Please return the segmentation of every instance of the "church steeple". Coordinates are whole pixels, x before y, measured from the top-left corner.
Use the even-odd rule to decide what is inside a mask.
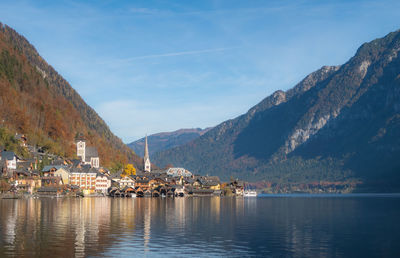
[[[145,141],[144,158],[144,171],[146,172],[150,172],[151,170],[151,165],[149,156],[148,147],[147,135],[146,134]]]

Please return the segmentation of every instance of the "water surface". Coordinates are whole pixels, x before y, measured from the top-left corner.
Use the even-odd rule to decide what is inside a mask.
[[[182,198],[139,198],[135,199],[115,198],[49,199],[0,200],[0,257],[14,256],[23,257],[78,257],[175,256],[228,256],[232,257],[255,256],[293,256],[304,257],[329,256],[400,257],[400,195],[275,195],[266,197],[250,198],[220,198],[216,197]]]

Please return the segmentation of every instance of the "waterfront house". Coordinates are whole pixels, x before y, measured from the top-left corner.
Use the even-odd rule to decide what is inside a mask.
[[[166,183],[162,178],[156,177],[158,178],[154,178],[150,180],[149,181],[149,187],[152,189],[154,189],[158,187],[165,186],[166,184]]]
[[[107,191],[111,186],[111,179],[106,175],[101,173],[97,173],[95,184],[95,190],[96,192],[100,192],[105,194]]]
[[[43,188],[43,186],[50,187],[57,187],[63,184],[62,179],[61,177],[57,176],[47,175],[49,176],[45,176],[41,177],[41,184]]]
[[[11,170],[15,170],[17,167],[17,162],[19,159],[17,155],[14,152],[10,151],[2,151],[0,156],[0,160],[4,160],[6,164],[7,169]]]
[[[148,179],[137,179],[136,182],[136,186],[142,188],[144,190],[146,190],[150,188],[149,181]]]
[[[136,195],[136,192],[134,188],[129,186],[125,186],[121,191],[121,196],[124,197],[132,197],[135,193]]]
[[[113,175],[112,180],[113,182],[117,183],[118,187],[121,189],[125,187],[126,186],[135,187],[135,178],[133,178],[129,176]]]
[[[84,191],[85,195],[86,194],[94,193],[96,189],[96,179],[98,171],[94,168],[89,168],[83,165],[81,169],[77,168],[71,169],[71,171],[69,180],[69,184],[79,186],[80,189]]]
[[[40,188],[42,184],[41,185],[42,181],[40,178],[40,177],[35,174],[30,174],[32,175],[26,175],[22,177],[21,176],[17,179],[15,180],[15,184],[17,187],[17,189],[24,190],[32,194],[36,188]]]
[[[46,165],[42,170],[43,176],[54,176],[56,171],[62,168],[66,168],[65,166],[59,165]]]
[[[69,184],[70,173],[70,169],[68,167],[62,166],[54,172],[54,176],[58,176],[62,178],[63,184],[67,185],[68,184]]]
[[[154,189],[152,192],[152,197],[160,197],[160,193],[156,190]]]
[[[203,182],[200,177],[199,177],[195,179],[192,185],[194,189],[195,188],[201,188],[203,184]]]
[[[144,189],[143,189],[140,187],[136,186],[135,189],[137,198],[138,197],[144,197],[144,191],[145,193]]]
[[[144,191],[144,197],[152,197],[152,191],[149,189],[148,189]]]
[[[126,177],[121,177],[120,181],[119,179],[119,184],[121,189],[125,187],[125,186],[134,187],[135,187],[135,180],[133,178],[129,176],[124,176]]]
[[[160,194],[161,195],[162,195],[166,196],[169,189],[169,188],[165,186],[161,186],[157,188],[157,190]]]
[[[185,187],[181,185],[176,185],[172,187],[175,189],[174,193],[176,197],[184,197],[185,193]]]
[[[45,187],[41,186],[37,191],[38,195],[41,196],[57,196],[63,193],[63,188],[51,186]]]
[[[219,177],[217,176],[205,176],[200,179],[202,187],[202,188],[206,189],[217,190],[221,190],[221,186]]]
[[[244,191],[244,182],[236,179],[237,180],[231,181],[229,185],[233,193],[235,193],[235,194],[240,196],[243,195]]]

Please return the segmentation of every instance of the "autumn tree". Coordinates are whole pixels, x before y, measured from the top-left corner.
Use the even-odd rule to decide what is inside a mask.
[[[123,176],[136,175],[136,170],[134,166],[132,165],[134,164],[128,164],[124,166],[124,170],[122,174]]]
[[[10,190],[11,186],[8,182],[4,180],[0,180],[0,192],[6,192]]]

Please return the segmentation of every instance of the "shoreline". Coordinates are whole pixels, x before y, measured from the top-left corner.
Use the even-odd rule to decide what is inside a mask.
[[[101,198],[124,199],[173,199],[196,198],[216,198],[214,197],[223,198],[231,198],[250,199],[248,200],[259,198],[356,198],[354,197],[361,198],[375,197],[388,198],[400,198],[400,193],[291,193],[273,194],[269,194],[261,193],[254,197],[248,197],[232,195],[230,196],[192,196],[190,195],[182,197],[152,197],[148,196],[140,197],[114,197],[107,195],[98,195],[76,196],[67,195],[59,196],[53,195],[43,196],[22,194],[18,194],[2,193],[0,196],[0,200],[23,199],[50,199],[84,198]]]

